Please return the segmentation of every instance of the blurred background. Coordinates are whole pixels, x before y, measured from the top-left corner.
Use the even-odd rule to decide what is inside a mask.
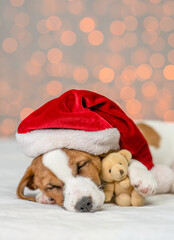
[[[166,121],[174,121],[174,33],[174,1],[159,0],[35,0],[0,0],[0,137],[6,137],[13,136],[19,123],[29,114],[49,100],[53,99],[71,88],[91,90],[103,94],[119,104],[124,111],[133,119],[158,119]]]

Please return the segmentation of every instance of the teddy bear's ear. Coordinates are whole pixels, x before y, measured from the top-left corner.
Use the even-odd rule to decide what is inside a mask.
[[[124,149],[118,152],[125,157],[128,162],[129,163],[132,157],[131,151],[130,153],[128,150]]]

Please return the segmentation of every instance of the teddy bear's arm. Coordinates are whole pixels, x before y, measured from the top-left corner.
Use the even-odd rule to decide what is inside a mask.
[[[105,201],[106,202],[107,202],[111,201],[114,191],[114,183],[106,183],[104,187]]]
[[[120,186],[126,189],[130,187],[131,185],[129,177],[126,177],[124,180],[120,181]]]

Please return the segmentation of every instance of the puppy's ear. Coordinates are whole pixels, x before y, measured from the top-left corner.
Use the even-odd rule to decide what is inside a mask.
[[[101,168],[101,160],[98,156],[94,156],[92,160],[93,163],[98,172],[100,172]]]
[[[27,200],[31,201],[35,201],[35,198],[33,197],[28,196],[24,196],[24,191],[25,187],[27,187],[32,190],[36,190],[37,188],[37,187],[34,182],[34,177],[35,173],[34,172],[34,167],[32,163],[27,169],[18,186],[17,190],[17,194],[18,198]]]

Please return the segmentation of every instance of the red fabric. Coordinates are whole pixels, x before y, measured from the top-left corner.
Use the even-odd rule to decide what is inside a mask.
[[[43,129],[52,129],[56,128],[67,129],[75,129],[89,131],[96,131],[103,130],[109,128],[117,128],[121,134],[120,145],[121,149],[125,149],[129,150],[132,154],[134,159],[136,159],[143,163],[149,170],[153,167],[152,158],[147,143],[143,136],[134,123],[120,108],[117,104],[105,97],[96,93],[88,91],[82,90],[71,90],[66,92],[59,97],[48,102],[38,109],[32,113],[25,119],[21,123],[18,129],[18,133],[26,133],[34,130]]]

